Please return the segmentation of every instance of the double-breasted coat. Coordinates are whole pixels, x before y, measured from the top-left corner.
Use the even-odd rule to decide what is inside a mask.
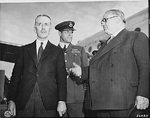
[[[24,109],[33,90],[35,84],[37,81],[39,88],[40,92],[42,101],[44,106],[46,110],[52,110],[57,108],[58,101],[66,101],[66,90],[67,86],[66,85],[66,81],[67,75],[65,66],[64,57],[63,51],[48,41],[44,51],[43,52],[41,57],[39,63],[37,63],[36,44],[36,40],[32,43],[21,47],[21,48],[18,55],[13,71],[11,79],[9,91],[8,95],[8,99],[9,99],[15,102],[18,110],[20,110]]]
[[[132,107],[135,103],[135,99],[137,95],[149,98],[149,55],[148,42],[148,38],[144,33],[140,32],[128,31],[124,28],[118,35],[111,40],[108,44],[104,43],[95,56],[91,59],[89,69],[89,90],[87,96],[90,98],[86,98],[86,105],[88,102],[88,109],[97,110],[114,110],[127,109]]]

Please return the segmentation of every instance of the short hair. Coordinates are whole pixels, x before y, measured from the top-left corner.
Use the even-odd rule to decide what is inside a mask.
[[[51,20],[50,16],[49,16],[45,14],[39,14],[35,19],[35,23],[36,25],[36,21],[39,17],[43,16],[49,18]]]
[[[126,22],[125,15],[124,14],[121,10],[115,9],[111,9],[107,11],[106,12],[105,14],[110,12],[111,13],[120,17],[125,24]]]

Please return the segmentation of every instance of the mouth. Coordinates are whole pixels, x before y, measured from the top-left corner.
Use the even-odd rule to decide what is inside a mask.
[[[46,33],[46,31],[41,31],[41,33]]]

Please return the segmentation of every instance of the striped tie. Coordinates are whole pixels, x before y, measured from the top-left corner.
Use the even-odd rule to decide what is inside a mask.
[[[43,46],[42,48],[43,42],[41,42],[41,45],[38,50],[38,63],[40,59],[43,52]]]

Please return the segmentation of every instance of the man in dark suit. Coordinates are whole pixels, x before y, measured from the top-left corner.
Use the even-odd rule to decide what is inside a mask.
[[[65,59],[66,69],[68,73],[67,80],[67,113],[68,117],[84,117],[83,109],[84,93],[85,92],[84,87],[84,82],[81,77],[73,75],[71,71],[71,68],[76,66],[76,64],[81,65],[79,66],[84,67],[88,66],[88,59],[86,53],[84,49],[85,48],[80,46],[74,45],[72,44],[73,32],[75,31],[74,27],[75,23],[74,21],[65,21],[60,23],[55,26],[55,29],[58,30],[58,33],[60,37],[60,42],[58,46],[64,49],[64,53]],[[65,46],[65,50],[64,48]],[[78,72],[78,69],[77,70]]]
[[[21,47],[14,67],[11,79],[8,96],[9,101],[8,104],[8,110],[10,110],[10,114],[14,116],[15,115],[17,110],[17,115],[20,117],[55,117],[56,115],[56,108],[60,116],[61,116],[65,113],[66,109],[66,103],[65,105],[66,97],[66,79],[67,75],[65,66],[64,57],[63,51],[48,41],[48,36],[50,32],[51,26],[51,19],[48,15],[42,14],[44,15],[38,15],[35,20],[35,26],[34,24],[35,31],[37,35],[37,39],[32,43]]]
[[[149,59],[148,37],[144,33],[140,32],[132,31],[128,31],[125,27],[126,20],[123,12],[117,9],[108,10],[104,15],[101,24],[105,32],[110,35],[111,38],[101,46],[96,55],[91,59],[90,63],[89,70],[87,68],[83,68],[82,72],[82,76],[89,77],[89,90],[87,94],[88,98],[86,99],[86,103],[87,109],[90,109],[96,112],[98,117],[128,117],[134,108],[141,110],[148,108],[149,104]],[[89,76],[85,74],[88,72]]]

